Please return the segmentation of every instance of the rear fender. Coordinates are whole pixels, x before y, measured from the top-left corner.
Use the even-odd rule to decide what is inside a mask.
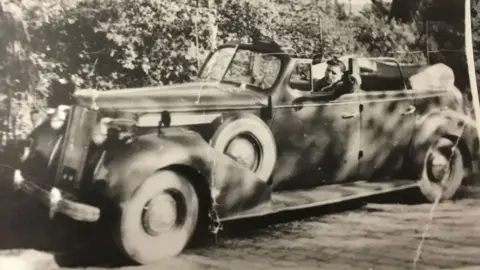
[[[137,137],[135,141],[129,145],[116,147],[108,152],[102,166],[94,175],[94,182],[103,187],[101,193],[116,203],[127,201],[150,175],[159,170],[173,168],[190,168],[196,171],[200,179],[190,179],[190,181],[203,181],[209,188],[209,196],[220,218],[250,209],[270,199],[271,189],[252,172],[246,169],[232,159],[220,152],[215,150],[197,133],[183,129],[165,129],[160,135],[150,134]]]
[[[466,115],[449,109],[439,109],[433,111],[417,120],[416,124],[415,133],[411,141],[408,160],[410,161],[408,169],[416,180],[420,175],[424,159],[430,145],[440,137],[446,137],[459,142],[459,147],[463,155],[465,166],[469,174],[478,171],[478,162],[472,162],[479,159],[479,141],[476,128],[476,124],[474,120]]]

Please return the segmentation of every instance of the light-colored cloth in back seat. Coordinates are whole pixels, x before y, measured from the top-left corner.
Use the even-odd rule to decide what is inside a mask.
[[[454,84],[455,80],[454,74],[452,69],[445,64],[439,63],[423,68],[418,72],[410,77],[409,80],[412,89],[417,91],[422,90],[438,90],[455,88]]]

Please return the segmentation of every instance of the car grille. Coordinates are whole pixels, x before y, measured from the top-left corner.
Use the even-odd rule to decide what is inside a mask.
[[[64,126],[60,130],[56,131],[51,128],[48,120],[34,130],[31,135],[32,141],[30,153],[26,160],[22,163],[21,168],[25,178],[46,189],[55,186],[69,193],[77,193],[74,191],[80,187],[88,152],[91,147],[91,133],[96,122],[96,112],[80,107],[74,106],[69,113],[68,117]]]
[[[22,163],[20,168],[25,177],[30,181],[35,182],[38,186],[47,187],[54,185],[54,180],[55,170],[58,165],[58,158],[60,153],[61,145],[63,141],[63,135],[56,132],[50,128],[48,120],[34,130],[30,137],[32,139],[32,143],[30,146],[30,152],[26,160]]]
[[[86,108],[78,106],[74,106],[69,116],[65,134],[61,149],[61,153],[59,157],[58,166],[56,169],[55,178],[55,186],[66,191],[72,191],[79,188],[80,186],[87,157],[91,144],[91,135],[97,119],[97,113]]]

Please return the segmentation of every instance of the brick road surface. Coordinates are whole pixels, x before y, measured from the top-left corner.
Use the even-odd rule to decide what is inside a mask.
[[[275,219],[251,220],[226,224],[226,230],[217,242],[202,248],[188,249],[184,255],[152,266],[125,266],[123,262],[114,262],[118,254],[99,255],[107,249],[96,243],[74,249],[64,255],[61,248],[42,243],[61,232],[54,230],[44,230],[50,225],[37,226],[34,232],[23,234],[12,248],[31,248],[52,253],[58,252],[57,263],[65,269],[117,269],[128,270],[185,269],[363,269],[415,269],[413,262],[424,231],[428,223],[432,204],[398,204],[383,200],[367,204],[362,207],[342,211],[329,209],[315,209],[294,217],[289,214]],[[442,203],[435,210],[432,224],[423,245],[416,269],[460,269],[468,266],[480,269],[480,190],[476,188],[467,193],[468,197],[454,202]],[[35,221],[31,220],[16,225],[17,230],[31,226]],[[407,198],[416,192],[405,192],[396,194],[396,198]],[[12,244],[17,238],[12,234],[5,238],[6,234],[2,233],[2,237]],[[39,237],[44,240],[37,240],[33,246],[25,246],[29,239]],[[89,257],[90,252],[109,259],[93,259]],[[12,253],[7,244],[1,246],[3,253]],[[66,241],[65,246],[72,246],[76,243]],[[54,256],[45,257],[47,261]],[[42,270],[51,268],[52,264]]]

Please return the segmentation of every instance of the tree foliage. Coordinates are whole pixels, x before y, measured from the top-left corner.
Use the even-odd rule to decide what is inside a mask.
[[[380,1],[374,1],[376,5],[359,15],[350,15],[345,7],[339,4],[326,5],[324,1],[299,0],[295,1],[273,0],[205,0],[199,1],[177,0],[168,1],[156,0],[79,0],[75,1],[53,0],[20,0],[14,1],[0,0],[0,31],[4,37],[0,40],[0,94],[27,93],[22,97],[29,101],[17,104],[41,104],[38,100],[48,101],[50,106],[68,102],[73,89],[92,88],[102,90],[186,82],[195,78],[206,55],[215,45],[233,41],[274,40],[282,45],[308,57],[319,54],[327,58],[344,54],[356,54],[368,56],[392,56],[406,62],[425,62],[427,58],[455,64],[460,60],[453,54],[439,53],[435,55],[425,54],[427,41],[431,50],[447,49],[456,51],[463,43],[463,24],[462,1],[440,0],[411,1],[410,10],[399,10],[398,1],[393,1],[392,6],[383,6]],[[431,25],[426,27],[426,20],[443,22]],[[461,17],[452,16],[452,11]]]
[[[476,59],[480,59],[480,1],[476,0],[471,0],[471,7],[472,7],[471,11],[472,25],[471,24],[472,30],[472,43],[474,51],[474,58]]]

